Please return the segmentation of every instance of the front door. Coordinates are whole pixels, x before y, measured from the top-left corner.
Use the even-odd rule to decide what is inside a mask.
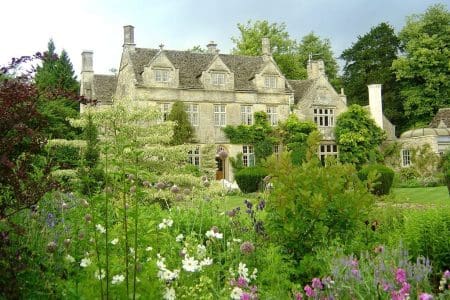
[[[215,158],[217,167],[216,172],[216,180],[219,180],[224,179],[224,165],[223,160],[219,157],[217,157]]]

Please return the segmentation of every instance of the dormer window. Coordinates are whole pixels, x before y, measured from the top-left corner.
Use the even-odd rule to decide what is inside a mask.
[[[169,70],[165,69],[155,69],[154,71],[155,81],[158,82],[168,82],[169,80]]]
[[[277,76],[271,75],[266,75],[264,79],[265,79],[265,88],[269,88],[272,89],[277,88]]]
[[[225,85],[225,73],[213,72],[212,74],[211,72],[211,77],[212,85],[221,86],[221,85]]]

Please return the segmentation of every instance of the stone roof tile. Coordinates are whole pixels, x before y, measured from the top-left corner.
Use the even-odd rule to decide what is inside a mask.
[[[314,79],[310,79],[308,80],[288,80],[289,83],[294,91],[294,103],[296,104],[301,101],[301,99],[305,96],[308,91],[313,85],[315,81]]]
[[[93,82],[94,86],[95,99],[104,104],[108,104],[112,102],[112,98],[115,92],[117,84],[117,77],[114,75],[104,75],[96,74],[95,73]]]
[[[438,128],[441,121],[441,120],[444,122],[445,126],[450,127],[450,108],[440,108],[432,120],[429,125],[432,128]]]

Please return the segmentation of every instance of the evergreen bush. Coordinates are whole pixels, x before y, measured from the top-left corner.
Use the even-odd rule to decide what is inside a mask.
[[[235,178],[238,185],[242,192],[249,193],[256,192],[260,186],[264,178],[268,175],[268,171],[264,168],[260,167],[247,167],[249,168],[244,168],[240,170],[235,174]]]
[[[49,150],[53,162],[57,165],[62,169],[69,169],[76,168],[80,159],[80,148],[73,145],[56,145],[58,146],[53,146],[51,150]]]
[[[389,194],[393,181],[395,173],[392,169],[383,165],[379,164],[374,164],[365,166],[358,172],[358,176],[361,180],[365,181],[369,178],[369,174],[374,172],[377,174],[379,174],[376,180],[377,184],[373,185],[372,193],[376,195],[385,195]]]

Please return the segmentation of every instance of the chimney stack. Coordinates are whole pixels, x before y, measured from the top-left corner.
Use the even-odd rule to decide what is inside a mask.
[[[134,40],[134,27],[131,25],[127,25],[125,26],[124,27],[124,42],[123,46],[126,47],[133,49],[134,49],[135,45]]]
[[[263,37],[262,40],[262,53],[264,56],[268,56],[271,55],[270,46],[270,42],[269,38],[265,37]]]
[[[377,125],[382,129],[384,129],[383,126],[383,122],[382,101],[382,91],[381,89],[382,85],[380,84],[370,84],[372,85],[368,85],[369,95],[369,102],[370,112]]]
[[[89,50],[84,50],[82,53],[82,61],[81,72],[93,72],[93,51]]]
[[[210,41],[208,45],[207,43],[207,52],[210,54],[215,54],[219,52],[217,48],[217,44],[213,41]]]
[[[324,62],[323,60],[314,60],[310,59],[308,62],[307,69],[307,75],[308,79],[316,79],[322,76],[326,77]]]

